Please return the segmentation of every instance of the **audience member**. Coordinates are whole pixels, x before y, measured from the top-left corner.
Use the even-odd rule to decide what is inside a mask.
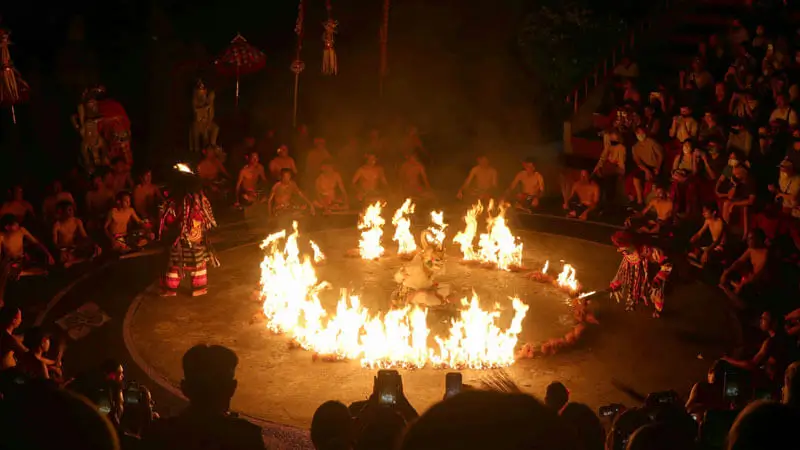
[[[565,386],[561,383],[556,381],[549,384],[547,387],[544,400],[545,405],[557,413],[562,411],[569,401],[569,392]]]
[[[315,412],[311,421],[310,434],[312,442],[316,450],[348,450],[352,448],[355,440],[354,426],[353,419],[347,406],[340,402],[336,401],[329,401],[322,404]]]

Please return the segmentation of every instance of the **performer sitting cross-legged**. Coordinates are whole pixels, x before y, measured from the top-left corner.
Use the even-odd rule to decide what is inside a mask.
[[[210,203],[203,193],[199,182],[187,181],[188,188],[182,199],[177,199],[178,204],[173,204],[162,213],[162,229],[160,233],[163,237],[165,224],[177,221],[179,230],[178,235],[171,247],[168,269],[163,282],[162,296],[175,296],[180,285],[181,279],[187,275],[191,277],[192,296],[206,295],[208,282],[207,275],[207,269],[209,265],[216,267],[219,263],[208,240],[208,231],[217,226]]]
[[[429,199],[433,198],[433,193],[430,186],[425,167],[420,161],[416,152],[411,152],[406,155],[406,161],[400,166],[398,174],[402,192],[404,198],[411,198],[415,200]]]
[[[464,199],[466,196],[468,201],[487,200],[492,197],[497,186],[497,172],[495,168],[491,166],[487,156],[482,155],[477,158],[477,165],[473,167],[457,194],[457,199]]]
[[[116,206],[109,211],[105,226],[105,231],[112,245],[112,249],[121,253],[127,253],[135,249],[141,248],[148,244],[149,241],[146,235],[146,222],[139,217],[131,206],[131,198],[130,193],[123,191],[116,195],[117,202]],[[129,225],[132,220],[136,226],[143,228],[134,233],[129,232]]]
[[[311,214],[315,215],[315,207],[300,189],[296,183],[292,178],[292,171],[284,168],[281,172],[281,179],[272,188],[267,203],[269,216],[278,215],[300,209],[305,209],[306,205],[309,209]],[[306,203],[303,205],[297,204],[294,200],[295,195],[301,198]]]
[[[45,256],[47,265],[51,265],[55,262],[52,256],[45,246],[29,232],[26,228],[21,226],[15,214],[4,214],[0,220],[2,227],[2,232],[0,232],[0,249],[2,253],[2,260],[0,260],[0,303],[1,303],[6,284],[9,279],[17,279],[24,271],[35,270],[42,261],[36,261],[34,257],[25,250],[25,242],[32,244]]]
[[[587,220],[590,213],[596,210],[600,199],[600,189],[598,184],[592,180],[588,170],[581,170],[579,179],[571,185],[568,198],[565,198],[564,209],[568,211],[568,217],[583,220]]]
[[[63,201],[58,203],[57,208],[57,214],[58,218],[53,225],[52,232],[53,243],[59,251],[59,260],[64,267],[67,268],[75,264],[100,255],[100,247],[96,245],[86,233],[82,220],[76,217],[74,211],[74,205],[68,201]]]
[[[664,228],[668,228],[672,224],[673,216],[673,202],[668,196],[664,187],[659,185],[655,187],[654,192],[655,196],[643,210],[626,220],[626,226],[632,228],[641,233],[652,234],[660,234],[664,232]],[[655,219],[649,216],[649,212],[655,212]]]
[[[267,183],[264,167],[259,163],[259,154],[254,151],[249,154],[247,164],[240,170],[235,190],[236,194],[237,204],[249,205],[259,201],[258,184],[261,182]],[[259,199],[263,202],[263,198]]]
[[[314,202],[314,206],[321,209],[326,213],[333,211],[339,211],[348,209],[348,196],[341,175],[335,169],[330,160],[323,162],[321,166],[321,172],[317,177],[315,181],[316,199]]]
[[[710,202],[703,206],[702,212],[704,219],[704,223],[701,229],[691,237],[690,242],[692,247],[688,255],[690,264],[700,268],[704,267],[708,264],[714,262],[721,262],[725,255],[724,247],[726,238],[727,228],[727,224],[719,216],[718,206],[716,202]],[[699,244],[707,230],[711,238],[711,243],[706,246]]]
[[[378,164],[378,158],[373,154],[366,154],[366,163],[357,169],[353,177],[352,182],[356,189],[356,196],[359,202],[369,203],[381,197],[382,191],[388,187],[388,184],[383,167]]]
[[[535,163],[533,158],[528,158],[522,162],[523,170],[518,173],[514,179],[506,192],[507,197],[519,184],[521,188],[520,191],[516,196],[517,200],[515,204],[516,208],[527,211],[529,211],[538,207],[540,198],[543,196],[545,187],[542,175],[536,171]]]

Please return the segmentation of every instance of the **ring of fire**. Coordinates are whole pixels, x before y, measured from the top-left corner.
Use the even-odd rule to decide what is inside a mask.
[[[413,299],[423,290],[429,299],[441,298],[443,305],[434,307],[424,304],[402,304],[382,313],[365,307],[359,295],[340,287],[337,306],[333,311],[326,310],[320,300],[324,292],[335,291],[335,287],[318,276],[316,267],[326,262],[322,249],[313,241],[302,239],[295,222],[293,231],[282,230],[267,237],[260,247],[266,251],[261,266],[260,295],[270,331],[287,334],[295,344],[326,360],[357,360],[366,368],[416,368],[489,369],[509,366],[515,362],[522,323],[530,307],[517,296],[510,296],[512,309],[505,314],[499,304],[485,309],[475,292],[462,296],[441,297],[436,283],[428,289],[412,289]],[[464,228],[452,238],[447,238],[443,212],[431,212],[431,225],[423,231],[418,245],[412,233],[411,218],[415,207],[409,199],[393,215],[390,226],[382,216],[382,203],[371,204],[362,214],[359,222],[360,240],[349,255],[375,261],[386,254],[385,247],[396,246],[397,255],[409,260],[397,273],[435,273],[435,269],[414,272],[406,267],[417,263],[436,267],[436,253],[450,239],[460,247],[463,263],[486,266],[475,270],[524,271],[522,263],[522,241],[512,233],[506,224],[504,207],[473,205],[464,218]],[[572,297],[578,296],[580,288],[573,268],[566,263],[559,277],[553,280],[546,274],[548,262],[545,267],[529,276],[536,281],[553,282]],[[443,333],[433,333],[428,318],[441,312],[452,314]],[[485,232],[480,232],[480,218],[486,212]],[[391,235],[396,244],[390,244],[383,234]],[[384,233],[384,228],[392,228],[393,234]]]

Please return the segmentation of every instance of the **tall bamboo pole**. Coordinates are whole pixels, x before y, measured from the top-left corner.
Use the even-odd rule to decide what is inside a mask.
[[[303,27],[305,10],[305,0],[299,0],[298,12],[295,29],[295,32],[297,36],[296,55],[295,59],[291,65],[291,71],[295,74],[293,98],[293,127],[297,127],[298,100],[299,84],[299,79],[300,73],[304,70],[305,65],[301,59],[302,42],[304,31]]]

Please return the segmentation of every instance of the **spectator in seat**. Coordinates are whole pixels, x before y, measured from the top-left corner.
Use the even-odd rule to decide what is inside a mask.
[[[561,413],[561,417],[569,431],[576,439],[576,450],[603,450],[605,441],[605,431],[598,417],[587,405],[580,403],[569,403],[563,409]]]
[[[619,133],[612,131],[609,135],[609,142],[604,148],[596,165],[592,174],[600,178],[602,187],[602,195],[606,204],[611,204],[616,194],[618,178],[625,174],[626,152],[626,148],[623,143]]]
[[[755,31],[755,37],[752,39],[751,46],[754,52],[758,52],[762,53],[762,54],[766,52],[766,48],[770,41],[766,36],[765,31],[765,26],[762,24],[757,24]]]
[[[623,94],[622,99],[623,103],[631,104],[637,106],[641,104],[641,96],[638,90],[634,84],[631,80],[625,80],[623,83]]]
[[[643,206],[644,200],[645,183],[652,182],[659,176],[664,157],[664,151],[662,146],[653,138],[648,136],[647,131],[644,126],[639,126],[636,130],[637,143],[635,143],[632,149],[632,156],[635,166],[629,175],[632,180],[635,196],[629,199],[635,201],[637,205]]]
[[[631,434],[626,450],[679,450],[690,449],[694,444],[693,440],[685,438],[682,433],[676,433],[674,427],[664,422],[655,422],[641,427]]]
[[[739,164],[733,168],[733,176],[731,180],[731,187],[724,200],[722,206],[722,216],[726,223],[730,224],[733,213],[738,211],[741,216],[744,237],[748,234],[748,215],[755,202],[756,194],[756,185],[746,166]]]
[[[723,272],[720,278],[720,286],[724,292],[733,298],[738,298],[743,291],[757,292],[762,287],[766,285],[766,281],[771,275],[768,267],[771,257],[766,241],[766,233],[756,228],[748,234],[747,241],[748,247],[742,255],[727,268]]]
[[[707,111],[718,118],[724,118],[729,112],[730,103],[731,99],[725,84],[721,82],[717,82],[714,87],[714,96],[710,104],[707,108]],[[723,125],[727,125],[725,122]]]
[[[662,102],[656,99],[644,107],[644,112],[640,126],[644,128],[648,136],[660,142],[664,131],[661,126]]]
[[[639,77],[639,68],[637,64],[628,56],[623,56],[620,63],[614,68],[613,73],[615,76],[626,79],[634,79]]]
[[[751,91],[742,91],[740,92],[734,92],[731,96],[728,113],[732,115],[732,116],[737,117],[743,121],[743,123],[752,123],[757,119],[759,110],[758,109],[759,103],[757,99]]]
[[[370,450],[391,449],[396,448],[405,429],[407,424],[402,415],[392,409],[386,408],[378,408],[365,422],[364,427],[359,434],[355,450]]]
[[[20,355],[26,353],[28,349],[23,346],[20,338],[15,336],[14,332],[22,323],[22,314],[19,308],[7,305],[0,308],[0,371],[11,368],[16,366],[16,358]]]
[[[346,405],[337,401],[329,401],[322,404],[315,412],[312,418],[310,433],[311,440],[316,450],[348,450],[352,448],[355,439],[353,427],[353,420]]]
[[[728,136],[726,148],[730,151],[737,151],[745,156],[745,159],[749,160],[751,156],[751,152],[753,144],[754,138],[753,136],[745,126],[742,120],[735,117],[731,122],[731,127]]]
[[[783,316],[765,310],[761,315],[759,329],[767,335],[756,355],[749,359],[736,359],[729,357],[724,357],[720,359],[737,368],[747,370],[758,374],[763,368],[764,373],[777,387],[783,383],[786,369],[791,362],[792,350],[792,345],[783,327]]]
[[[718,35],[714,34],[709,37],[705,59],[706,65],[711,73],[716,76],[722,76],[730,63],[729,59]]]
[[[181,390],[189,400],[189,406],[179,416],[154,422],[142,439],[142,447],[152,450],[181,449],[189,450],[215,448],[243,450],[265,450],[261,428],[230,413],[230,402],[237,386],[235,371],[238,361],[237,355],[231,350],[223,346],[199,344],[188,350],[183,357],[184,378],[181,382]]]
[[[60,362],[49,359],[46,356],[50,348],[51,335],[38,327],[33,327],[26,332],[24,337],[23,344],[29,350],[25,353],[17,356],[18,360],[17,368],[28,377],[34,379],[46,379],[61,380],[61,375]]]
[[[692,116],[692,111],[690,106],[681,106],[679,115],[674,117],[673,118],[669,133],[670,138],[675,139],[680,142],[684,142],[688,140],[696,138],[698,131],[698,123]]]
[[[800,130],[795,130],[792,134],[792,139],[791,146],[786,152],[785,159],[792,163],[792,167],[800,167]]]
[[[675,157],[672,163],[670,196],[675,203],[676,207],[676,212],[680,214],[687,214],[693,212],[696,200],[697,184],[696,180],[701,152],[695,149],[691,141],[685,141],[682,145],[682,150],[680,154]]]
[[[561,413],[564,408],[567,404],[569,400],[569,391],[561,382],[555,381],[547,385],[544,401],[546,406],[558,413]]]
[[[706,152],[701,152],[698,167],[698,190],[703,201],[715,201],[716,197],[714,190],[718,180],[728,166],[728,158],[721,152],[719,142],[713,140],[708,142]]]
[[[632,435],[635,431],[651,422],[650,417],[641,409],[636,408],[623,411],[615,418],[611,429],[606,438],[606,450],[624,450]]]
[[[685,405],[686,411],[700,418],[704,416],[705,412],[709,410],[721,410],[728,409],[730,405],[729,400],[725,398],[724,393],[725,371],[727,364],[722,361],[718,360],[708,369],[707,381],[702,381],[694,384],[690,392],[689,397]]]
[[[800,373],[800,361],[795,361],[787,367],[785,373],[781,399],[782,403],[796,408],[800,407]]]
[[[691,69],[688,74],[682,73],[684,74],[681,78],[682,85],[687,81],[693,81],[698,90],[702,91],[709,90],[714,86],[714,80],[712,74],[705,69],[703,62],[700,58],[695,58],[691,64]]]
[[[722,126],[718,122],[718,117],[709,111],[704,114],[703,120],[699,127],[698,134],[698,140],[700,145],[704,145],[711,140],[717,140],[723,142],[725,141],[727,137]]]
[[[774,450],[785,449],[796,445],[797,439],[796,431],[797,425],[800,421],[800,416],[797,410],[787,405],[773,402],[757,401],[746,406],[736,419],[728,434],[727,450]]]
[[[750,41],[750,36],[748,30],[744,27],[739,19],[733,19],[730,26],[727,39],[729,44],[734,46],[741,45]]]
[[[800,198],[800,177],[795,172],[792,162],[786,159],[779,164],[779,174],[778,183],[769,186],[769,190],[775,197],[776,202],[780,204],[782,208],[782,212],[787,216],[791,216],[794,209],[798,204],[798,198]]]
[[[782,121],[786,123],[791,127],[797,127],[798,121],[797,113],[792,109],[789,103],[788,98],[785,94],[779,94],[776,98],[776,107],[772,112],[769,119],[769,123],[773,124],[779,121]]]

